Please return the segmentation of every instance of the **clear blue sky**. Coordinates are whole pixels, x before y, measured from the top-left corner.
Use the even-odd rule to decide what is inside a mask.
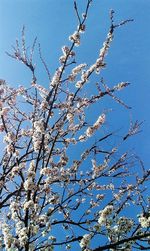
[[[124,19],[133,18],[134,22],[127,25],[116,31],[115,37],[107,59],[108,66],[102,75],[110,86],[121,81],[128,81],[133,84],[128,89],[121,93],[121,97],[131,106],[133,107],[132,112],[125,111],[117,106],[115,106],[116,111],[115,115],[114,128],[118,127],[122,124],[128,125],[131,114],[133,119],[144,120],[143,131],[140,135],[129,141],[129,147],[135,147],[136,151],[148,166],[149,163],[150,129],[149,104],[150,96],[150,35],[149,29],[150,19],[150,1],[146,0],[93,0],[93,5],[90,10],[87,25],[87,30],[82,39],[82,44],[79,50],[78,62],[85,62],[92,63],[95,59],[99,49],[107,33],[109,25],[109,9],[115,9],[115,18],[119,21]],[[27,44],[30,45],[36,35],[41,45],[42,51],[52,74],[58,66],[58,59],[61,53],[61,46],[68,43],[68,36],[76,29],[76,18],[74,14],[73,4],[73,0],[0,0],[0,78],[6,79],[8,83],[14,86],[21,84],[28,86],[31,78],[24,66],[13,60],[6,55],[4,51],[11,51],[11,47],[14,43],[16,38],[20,38],[22,26],[25,25],[26,29],[26,36]],[[42,84],[48,86],[48,80],[40,64],[36,53],[35,61],[37,64],[37,71],[38,81]],[[87,0],[78,0],[79,9],[83,12]],[[109,107],[109,102],[105,105]]]
[[[107,69],[103,71],[102,76],[110,87],[122,81],[127,81],[133,84],[118,95],[129,105],[133,107],[132,111],[128,111],[116,104],[113,105],[113,111],[108,123],[108,127],[115,129],[122,127],[125,132],[128,127],[131,117],[135,120],[144,121],[142,128],[142,133],[129,140],[126,146],[128,148],[134,149],[144,162],[148,169],[150,162],[149,156],[150,142],[150,114],[149,110],[150,90],[150,33],[149,29],[150,19],[150,0],[93,0],[93,5],[90,10],[87,23],[87,29],[85,34],[82,38],[82,43],[78,54],[78,63],[84,62],[93,63],[106,36],[109,26],[109,10],[114,9],[116,21],[133,18],[134,22],[130,23],[116,31],[114,40],[106,60],[107,64]],[[73,33],[76,28],[76,18],[73,7],[73,0],[0,0],[0,78],[4,79],[12,86],[22,85],[29,86],[31,78],[30,74],[23,65],[16,62],[5,54],[5,51],[11,51],[11,45],[15,44],[15,39],[20,37],[22,27],[25,25],[26,29],[26,36],[27,44],[30,45],[36,36],[41,45],[43,55],[52,75],[59,64],[58,59],[61,54],[61,47],[66,44],[69,44],[68,40],[68,36]],[[39,62],[38,53],[34,56],[37,64],[37,70],[38,82],[46,87],[48,84],[48,79]],[[83,12],[87,0],[78,0],[79,9]],[[101,108],[111,108],[112,102],[107,99]]]

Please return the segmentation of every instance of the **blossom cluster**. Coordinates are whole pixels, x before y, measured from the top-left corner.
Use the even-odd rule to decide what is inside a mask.
[[[62,49],[63,54],[59,59],[60,63],[63,64],[69,59],[75,56],[75,52],[73,50],[69,50],[71,49],[67,46],[63,46]]]
[[[35,168],[34,161],[31,161],[30,166],[27,173],[27,177],[25,181],[24,182],[24,188],[26,191],[33,190],[35,187],[34,179],[35,177]]]
[[[34,121],[33,126],[34,127],[33,132],[33,136],[32,136],[34,151],[36,151],[37,152],[40,148],[41,143],[42,139],[42,135],[44,134],[44,123],[42,119]]]
[[[79,31],[75,31],[72,35],[69,36],[69,40],[75,44],[75,46],[79,46],[80,44],[80,35]]]
[[[101,126],[104,124],[105,120],[105,115],[103,112],[103,114],[99,116],[97,120],[93,125],[93,126],[88,127],[86,131],[86,135],[87,137],[91,137],[96,130]]]
[[[42,86],[37,84],[38,83],[32,82],[32,84],[31,85],[38,90],[39,90],[39,93],[43,98],[47,96],[48,94],[48,90]]]
[[[62,67],[59,67],[55,72],[55,73],[51,81],[50,85],[52,88],[58,85],[60,81],[60,77],[62,73]]]
[[[84,63],[85,64],[80,64],[77,66],[73,68],[71,73],[68,77],[68,80],[71,82],[75,81],[76,78],[79,73],[81,73],[81,71],[88,65]],[[76,86],[77,88],[77,84],[76,82]]]
[[[107,217],[112,214],[114,207],[113,209],[113,205],[110,205],[106,206],[103,210],[99,211],[99,217],[98,222],[101,226],[105,225],[107,221]]]
[[[139,221],[140,223],[143,228],[147,228],[150,227],[150,214],[148,211],[147,213],[143,213],[139,215]]]
[[[92,234],[87,234],[83,235],[83,236],[80,242],[80,246],[83,250],[87,250],[88,247],[90,243],[91,237],[92,239]]]
[[[10,232],[10,228],[8,224],[7,223],[3,223],[2,226],[2,231],[4,238],[4,243],[7,250],[9,250],[12,246],[13,241],[13,237],[11,233]]]
[[[121,90],[130,84],[127,82],[122,82],[118,84],[119,85],[114,86],[114,90],[118,90],[117,91]]]
[[[97,164],[95,159],[90,160],[92,161],[93,175],[92,177],[94,178],[98,176],[100,173],[102,171],[107,167],[107,163],[105,163],[98,165]]]

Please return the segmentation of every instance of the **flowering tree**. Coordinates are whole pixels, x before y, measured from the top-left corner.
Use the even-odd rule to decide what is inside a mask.
[[[84,63],[76,64],[76,58],[75,47],[79,47],[82,34],[85,30],[85,25],[88,13],[92,0],[88,0],[85,10],[81,17],[75,1],[74,7],[78,22],[77,30],[69,37],[71,45],[62,47],[62,55],[59,60],[60,64],[53,77],[50,76],[49,70],[42,56],[40,46],[39,51],[40,58],[46,70],[50,84],[47,89],[38,83],[35,72],[35,66],[33,62],[33,54],[36,44],[36,38],[31,49],[30,57],[27,54],[24,27],[22,31],[22,47],[17,40],[13,53],[8,55],[24,64],[32,73],[31,88],[20,86],[15,89],[9,86],[4,80],[0,80],[0,110],[1,120],[0,129],[5,151],[1,152],[0,173],[0,205],[1,211],[0,250],[50,251],[55,250],[82,250],[86,251],[119,250],[150,249],[149,242],[150,213],[148,207],[148,201],[145,184],[149,178],[149,173],[138,158],[132,154],[119,151],[121,145],[131,136],[138,132],[140,124],[136,122],[131,124],[129,131],[111,148],[108,142],[115,136],[114,132],[104,133],[108,111],[104,110],[100,112],[99,116],[90,121],[88,117],[88,109],[98,103],[103,102],[104,96],[110,96],[113,100],[126,108],[130,108],[123,101],[116,97],[116,93],[129,85],[129,82],[121,82],[112,88],[108,87],[103,79],[93,85],[93,94],[84,94],[92,75],[100,73],[106,65],[105,58],[110,47],[116,29],[132,20],[121,21],[118,25],[114,21],[114,11],[110,12],[110,29],[97,58],[91,67]],[[132,215],[132,208],[136,209],[137,216]]]

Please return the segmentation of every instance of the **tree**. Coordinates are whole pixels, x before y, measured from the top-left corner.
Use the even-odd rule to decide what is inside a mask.
[[[31,48],[31,52],[28,56],[25,40],[25,29],[22,30],[22,47],[17,40],[12,53],[6,53],[11,57],[23,63],[32,73],[31,88],[20,86],[15,89],[9,86],[4,79],[0,81],[0,90],[1,100],[0,104],[1,114],[1,120],[0,129],[3,140],[4,148],[1,159],[0,174],[0,185],[1,199],[0,203],[1,213],[1,250],[41,250],[45,251],[70,249],[75,250],[93,251],[108,250],[131,250],[138,249],[145,250],[150,248],[149,243],[150,212],[148,206],[149,199],[146,195],[146,183],[149,179],[150,172],[146,170],[139,158],[128,151],[122,152],[121,147],[129,137],[139,132],[141,123],[137,121],[131,124],[128,132],[112,147],[109,143],[117,132],[108,132],[102,131],[106,124],[108,111],[104,110],[90,122],[88,118],[88,109],[98,103],[102,102],[104,98],[108,96],[127,109],[131,108],[116,96],[117,92],[129,86],[129,82],[122,82],[109,88],[104,79],[100,79],[99,83],[93,83],[93,94],[85,94],[86,88],[93,75],[98,74],[106,67],[105,59],[113,39],[115,30],[133,20],[126,20],[116,24],[114,20],[114,12],[110,11],[110,29],[97,58],[91,67],[84,63],[76,64],[76,54],[75,47],[79,47],[82,34],[86,28],[86,20],[92,0],[88,0],[84,14],[80,14],[75,0],[74,7],[78,22],[77,30],[69,37],[71,45],[62,47],[62,55],[59,60],[60,64],[52,79],[48,68],[42,56],[41,49],[39,44],[39,54],[50,81],[49,90],[38,83],[35,72],[35,66],[33,62],[33,55],[36,45],[36,38]],[[131,212],[135,206],[139,215],[133,216]]]

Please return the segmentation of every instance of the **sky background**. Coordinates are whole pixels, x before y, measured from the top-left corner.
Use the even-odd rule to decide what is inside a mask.
[[[101,105],[100,109],[105,109],[114,108],[107,123],[108,129],[115,129],[122,128],[125,133],[129,126],[130,120],[136,120],[143,121],[142,128],[142,132],[136,136],[128,140],[126,144],[126,149],[133,149],[142,160],[147,168],[149,168],[150,160],[149,156],[150,140],[150,118],[149,114],[150,86],[150,32],[149,28],[150,20],[150,0],[93,0],[88,16],[86,33],[82,37],[80,46],[77,53],[77,63],[85,63],[92,64],[95,60],[106,36],[110,25],[109,14],[110,9],[115,10],[115,18],[116,22],[131,18],[135,21],[116,30],[114,39],[108,55],[106,59],[107,67],[100,76],[104,78],[109,87],[126,80],[132,84],[118,95],[132,108],[130,111],[113,103],[108,99]],[[73,0],[0,0],[0,78],[5,79],[8,83],[14,87],[20,85],[29,86],[31,81],[31,75],[25,67],[7,56],[5,51],[11,52],[11,45],[14,45],[16,38],[20,39],[23,25],[25,25],[26,33],[26,44],[30,46],[37,35],[38,41],[41,45],[43,55],[52,75],[59,64],[59,58],[61,54],[61,47],[64,45],[69,45],[68,37],[76,30],[77,20],[73,6]],[[38,78],[38,83],[48,87],[49,83],[47,76],[41,65],[38,54],[36,52],[34,61],[37,66],[36,74]],[[86,4],[86,0],[77,0],[80,12],[82,13]],[[92,86],[88,91],[92,91]]]

